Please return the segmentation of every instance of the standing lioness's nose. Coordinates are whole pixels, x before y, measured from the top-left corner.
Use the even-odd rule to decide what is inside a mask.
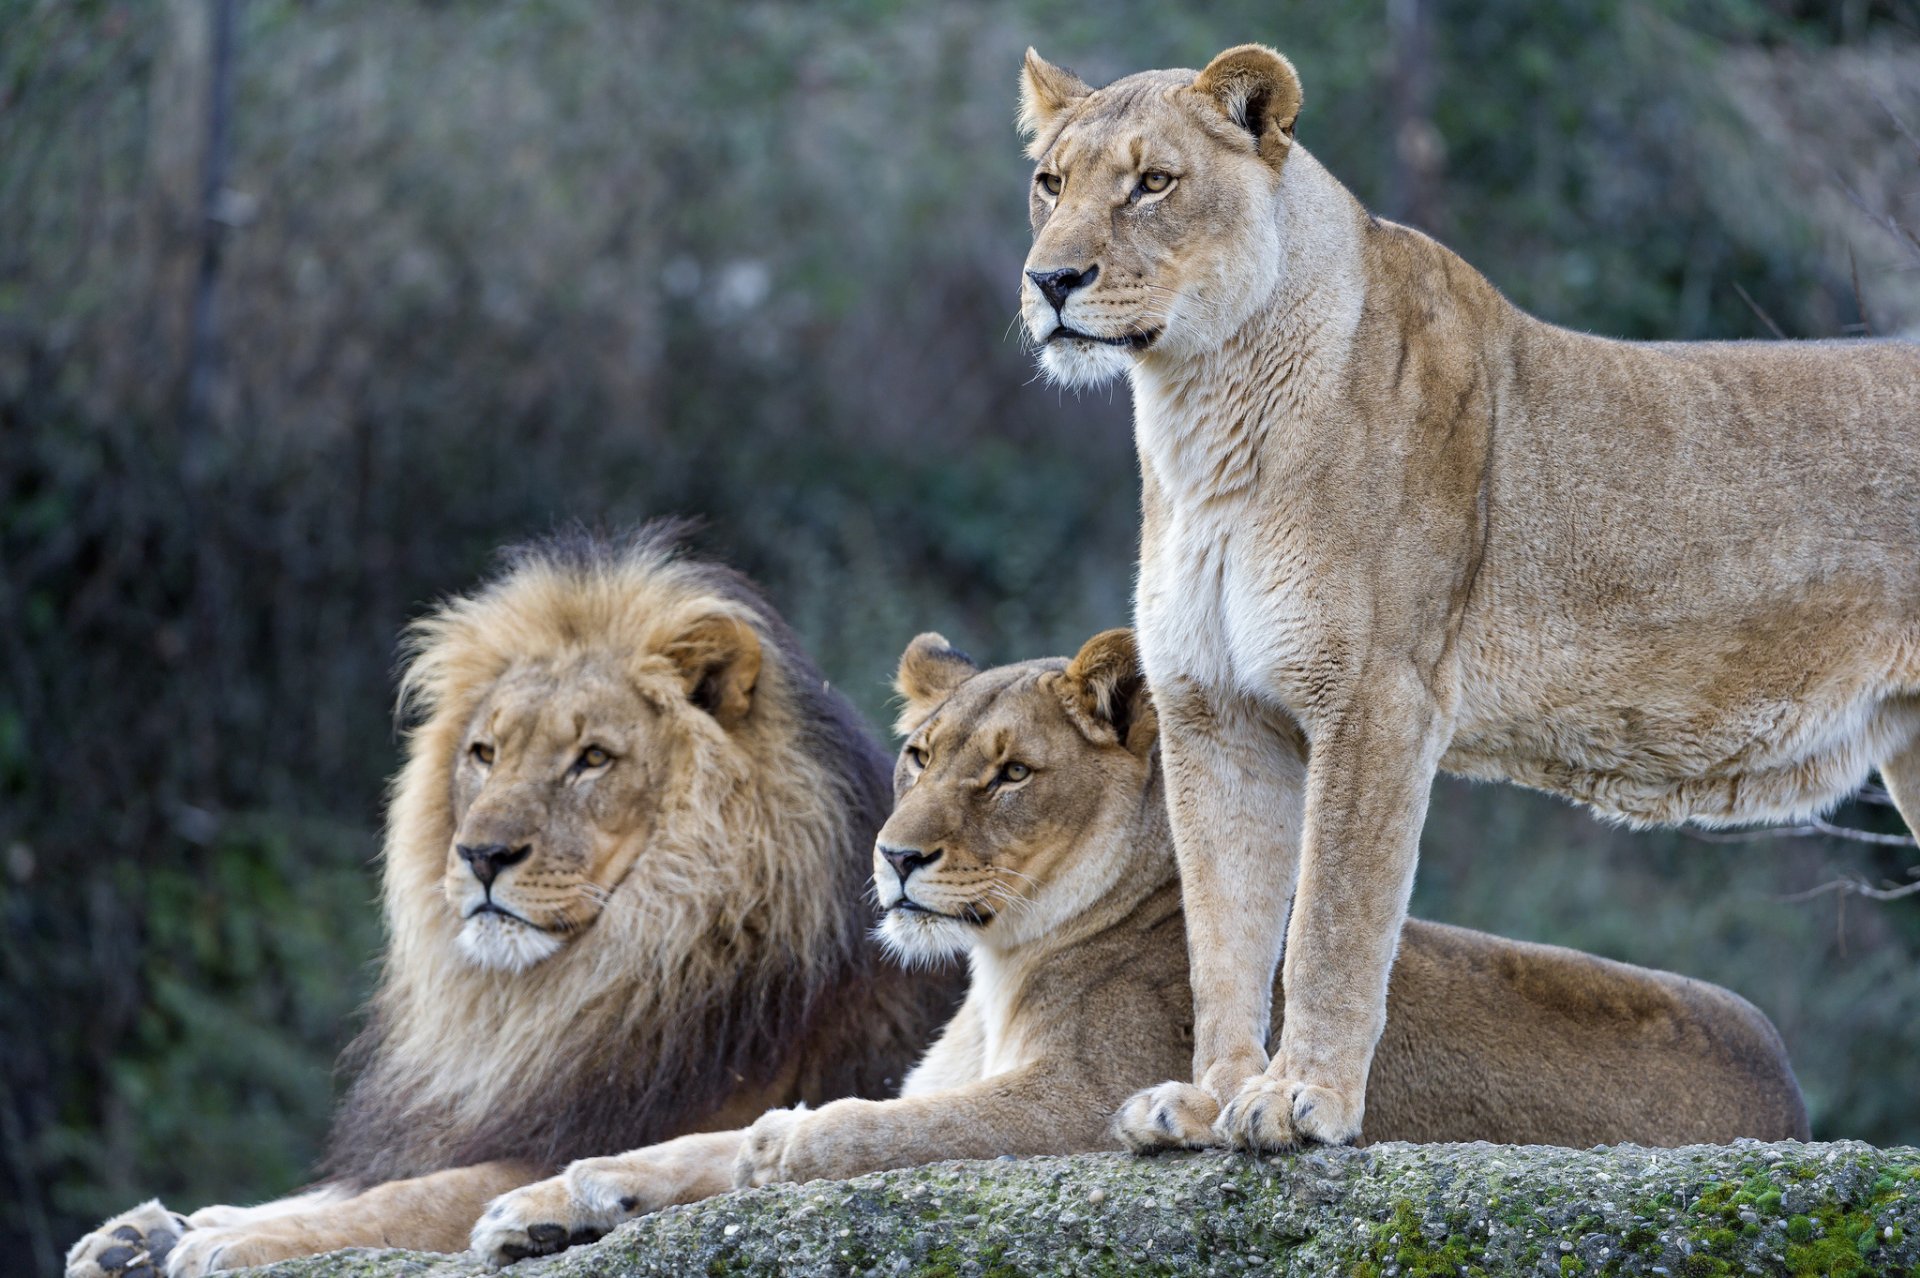
[[[1057,313],[1074,290],[1091,284],[1097,277],[1099,269],[1096,264],[1084,271],[1070,268],[1047,271],[1028,271],[1027,275]]]

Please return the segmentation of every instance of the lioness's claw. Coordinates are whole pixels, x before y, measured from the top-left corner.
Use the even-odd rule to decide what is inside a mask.
[[[1235,1149],[1252,1153],[1281,1152],[1305,1143],[1346,1144],[1359,1138],[1362,1106],[1349,1100],[1342,1092],[1293,1080],[1263,1076],[1249,1081],[1221,1112],[1213,1128],[1221,1142]]]
[[[1200,1088],[1177,1082],[1168,1082],[1131,1096],[1115,1114],[1110,1131],[1134,1154],[1148,1154],[1173,1149],[1197,1149],[1217,1146],[1220,1142],[1212,1128],[1220,1108],[1213,1098]]]

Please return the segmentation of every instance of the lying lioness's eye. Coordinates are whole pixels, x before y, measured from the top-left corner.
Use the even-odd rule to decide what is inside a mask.
[[[611,761],[611,755],[603,748],[594,746],[586,749],[579,758],[579,766],[583,769],[593,769],[605,766]]]
[[[1017,762],[1010,762],[1002,767],[1000,774],[1001,779],[1007,782],[1016,783],[1026,780],[1031,774],[1031,768],[1027,765]]]
[[[481,742],[475,742],[471,748],[471,755],[481,766],[489,766],[493,763],[495,756],[494,746]]]
[[[1151,171],[1144,174],[1141,179],[1141,185],[1144,190],[1150,193],[1160,193],[1172,185],[1174,178],[1170,174],[1160,171]]]
[[[1063,180],[1058,174],[1042,173],[1037,176],[1037,182],[1048,194],[1057,196],[1063,188]]]
[[[928,757],[927,752],[919,746],[908,746],[905,751],[906,756],[911,766],[916,769],[923,769],[926,765]]]

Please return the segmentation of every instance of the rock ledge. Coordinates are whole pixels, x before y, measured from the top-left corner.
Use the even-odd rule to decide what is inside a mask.
[[[1140,1160],[1117,1155],[944,1164],[859,1178],[738,1193],[632,1222],[595,1245],[512,1267],[510,1278],[724,1278],[775,1274],[793,1278],[1022,1278],[1026,1275],[1354,1275],[1358,1278],[1432,1278],[1439,1275],[1650,1275],[1659,1278],[1711,1278],[1718,1275],[1896,1275],[1920,1272],[1920,1148],[1743,1142],[1672,1150],[1385,1144],[1362,1150],[1321,1150],[1261,1160],[1211,1153]],[[443,1278],[487,1272],[475,1258],[362,1249],[254,1270],[276,1278]]]

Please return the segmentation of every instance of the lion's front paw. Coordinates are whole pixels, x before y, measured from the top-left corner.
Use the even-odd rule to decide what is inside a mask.
[[[748,1129],[735,1164],[733,1181],[735,1188],[755,1188],[791,1179],[787,1156],[793,1131],[808,1111],[804,1104],[792,1108],[767,1111]]]
[[[571,1246],[597,1240],[632,1212],[622,1210],[617,1196],[610,1210],[603,1210],[580,1196],[575,1189],[575,1170],[583,1165],[576,1163],[565,1173],[494,1198],[470,1234],[470,1248],[495,1269],[528,1257],[552,1254]],[[588,1162],[605,1162],[613,1160],[584,1160]]]
[[[1178,1082],[1167,1082],[1131,1096],[1114,1115],[1110,1130],[1134,1154],[1148,1154],[1173,1149],[1197,1149],[1217,1146],[1221,1141],[1212,1128],[1220,1109],[1214,1098],[1198,1087]]]
[[[1364,1103],[1361,1096],[1290,1079],[1262,1076],[1249,1080],[1221,1112],[1213,1128],[1220,1141],[1233,1148],[1255,1153],[1284,1151],[1306,1142],[1344,1145],[1359,1139]]]
[[[158,1200],[151,1200],[106,1223],[74,1244],[66,1256],[66,1278],[154,1278],[164,1272],[169,1256],[189,1226],[183,1218],[165,1208]]]

